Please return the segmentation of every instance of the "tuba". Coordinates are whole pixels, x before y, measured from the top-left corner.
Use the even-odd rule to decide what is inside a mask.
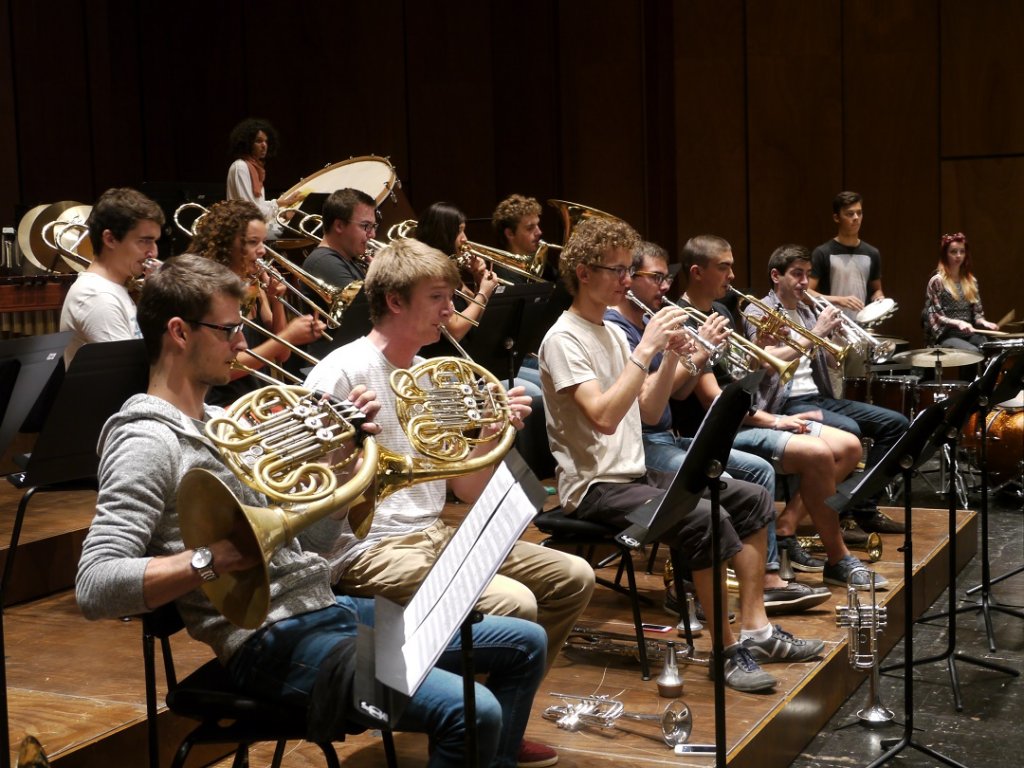
[[[617,220],[621,218],[595,208],[581,204],[557,199],[549,199],[548,204],[558,210],[561,216],[563,227],[563,242],[567,244],[575,227],[583,220],[589,218],[604,218]]]
[[[380,448],[371,437],[363,438],[358,449],[346,449],[351,444],[359,445],[359,427],[365,416],[350,403],[296,386],[272,384],[240,398],[224,414],[206,424],[206,433],[231,471],[248,486],[268,497],[271,507],[243,506],[220,479],[206,469],[192,468],[183,479],[178,492],[179,519],[184,543],[189,549],[229,537],[242,550],[262,553],[261,565],[204,583],[203,590],[219,612],[241,628],[258,628],[269,610],[269,563],[274,552],[312,524],[348,506],[351,531],[361,539],[369,532],[375,505],[395,491],[418,483],[470,474],[500,461],[512,446],[516,433],[506,392],[495,377],[472,361],[455,358],[432,358],[408,370],[393,371],[390,384],[396,395],[398,418],[418,456],[405,456]],[[479,456],[470,456],[480,444],[490,448]],[[337,472],[352,472],[344,483],[339,482]]]

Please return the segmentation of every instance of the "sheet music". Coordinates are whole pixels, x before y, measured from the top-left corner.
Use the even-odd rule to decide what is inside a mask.
[[[378,597],[375,628],[377,680],[411,697],[456,633],[519,536],[535,515],[536,509],[511,471],[502,463],[405,610]]]

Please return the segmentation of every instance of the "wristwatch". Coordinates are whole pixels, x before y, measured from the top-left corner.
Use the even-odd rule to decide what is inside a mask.
[[[191,559],[191,566],[200,576],[204,582],[216,580],[218,576],[213,567],[213,555],[211,550],[207,547],[198,547],[193,552]]]

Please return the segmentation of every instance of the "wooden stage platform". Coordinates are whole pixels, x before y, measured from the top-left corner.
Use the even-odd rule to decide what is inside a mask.
[[[104,765],[146,766],[145,709],[140,627],[137,621],[87,622],[77,611],[71,585],[82,537],[91,517],[94,493],[39,494],[31,503],[16,564],[14,599],[5,616],[11,745],[16,745],[27,731],[38,736],[54,765],[63,768]],[[848,666],[845,631],[836,628],[834,606],[847,604],[845,589],[832,587],[832,600],[811,612],[773,618],[797,636],[825,638],[826,654],[817,662],[769,667],[781,683],[771,696],[727,692],[729,766],[786,767],[865,677]],[[526,737],[558,749],[561,767],[605,766],[712,765],[712,757],[678,756],[656,740],[618,731],[608,734],[563,731],[541,717],[542,709],[557,702],[548,692],[616,694],[632,712],[660,713],[667,701],[658,697],[655,682],[640,680],[639,665],[626,657],[568,651],[562,654],[538,693]],[[946,588],[947,511],[915,508],[914,614],[919,614]],[[880,637],[884,654],[900,639],[907,592],[902,580],[901,536],[887,535],[877,569],[891,580],[889,590],[878,593],[888,608],[888,626]],[[684,699],[694,714],[693,742],[713,742],[713,689],[704,668],[683,665]],[[583,622],[625,634],[632,631],[626,599],[598,586]],[[365,733],[337,746],[344,765],[360,768],[384,764],[378,737]],[[642,575],[642,557],[636,556],[641,586],[657,606],[645,609],[645,621],[674,625],[676,619],[660,607],[663,595],[660,563],[653,576]],[[174,646],[179,673],[188,671],[211,657],[207,649],[179,633]],[[959,568],[976,553],[977,523],[975,514],[961,511],[958,518]],[[425,737],[400,733],[396,738],[402,767],[422,766],[426,763]],[[0,540],[6,544],[20,492],[3,482],[0,491]],[[165,711],[160,715],[165,766],[187,724]],[[324,761],[316,747],[299,743],[289,746],[285,766],[320,766]],[[269,765],[271,749],[253,748],[252,766]],[[696,640],[698,654],[706,654],[711,644],[706,634]],[[885,510],[895,519],[902,519],[902,508]],[[531,527],[525,537],[539,541],[541,534]],[[457,520],[461,510],[453,506],[451,516]],[[813,583],[814,576],[801,575],[801,580]]]

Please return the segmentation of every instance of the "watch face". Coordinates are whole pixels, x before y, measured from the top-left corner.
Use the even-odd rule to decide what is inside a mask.
[[[212,563],[212,552],[207,547],[200,547],[195,550],[191,559],[191,565],[195,568],[199,569],[207,567]]]

